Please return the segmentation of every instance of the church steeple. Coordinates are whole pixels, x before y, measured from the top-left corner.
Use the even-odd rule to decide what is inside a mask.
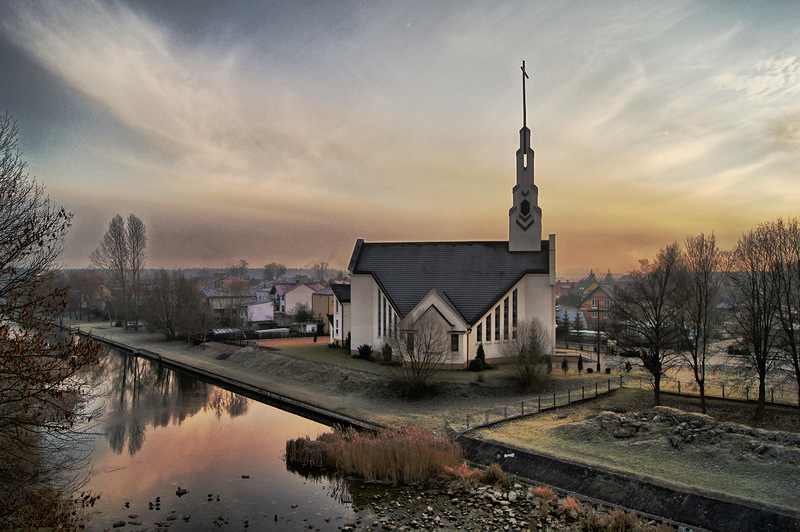
[[[513,203],[509,213],[509,251],[541,251],[541,210],[538,205],[538,189],[534,183],[534,152],[530,146],[530,137],[531,133],[526,124],[526,94],[525,80],[529,78],[523,60],[522,67],[523,107],[523,126],[520,131],[520,147],[516,154],[517,163],[516,178],[516,184],[513,188]]]

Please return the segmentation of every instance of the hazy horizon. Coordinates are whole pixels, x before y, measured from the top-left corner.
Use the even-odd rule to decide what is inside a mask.
[[[53,201],[76,214],[64,257],[65,267],[84,268],[114,215],[136,214],[148,229],[148,268],[222,268],[243,258],[255,267],[270,262],[307,266],[323,261],[345,270],[356,238],[371,241],[506,240],[522,114],[520,63],[524,58],[529,73],[527,109],[544,234],[556,233],[559,278],[584,271],[625,273],[666,244],[694,234],[715,232],[720,247],[733,248],[741,233],[769,219],[796,216],[800,197],[800,58],[797,19],[800,7],[792,3],[696,2],[449,2],[370,3],[248,2],[226,5],[207,0],[195,2],[8,2],[0,7],[0,57],[6,74],[0,88],[0,104],[18,121],[24,158]]]

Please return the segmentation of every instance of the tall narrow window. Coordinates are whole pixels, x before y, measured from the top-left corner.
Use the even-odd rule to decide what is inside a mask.
[[[384,296],[383,301],[383,324],[384,336],[386,333],[387,316],[388,302],[387,300]]]
[[[515,340],[517,336],[518,316],[518,290],[514,289],[512,293],[512,335]]]
[[[509,311],[509,297],[505,297],[503,304],[503,337],[505,340],[509,339],[509,318],[510,320]]]
[[[596,299],[592,299],[591,302],[591,308],[593,309],[597,309],[598,307],[598,300]]]
[[[377,314],[378,328],[378,336],[382,336],[382,294],[381,292],[378,292],[378,301],[377,308],[378,316]]]
[[[476,339],[479,344],[483,341],[482,330],[482,324],[478,324],[477,326]]]
[[[451,352],[455,353],[459,351],[459,335],[454,333],[455,334],[451,334]]]
[[[487,342],[491,341],[491,314],[488,315],[486,319],[486,340]]]
[[[499,342],[500,338],[500,306],[495,307],[495,319],[494,340]]]

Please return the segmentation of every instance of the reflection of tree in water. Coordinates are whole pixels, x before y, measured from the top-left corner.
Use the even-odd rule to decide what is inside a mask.
[[[100,362],[103,369],[101,377],[107,384],[109,390],[106,397],[107,411],[105,418],[106,432],[110,447],[118,455],[127,447],[129,455],[133,455],[140,450],[145,440],[145,433],[148,422],[155,427],[165,427],[172,423],[180,424],[186,419],[209,407],[219,419],[224,412],[231,417],[237,417],[247,412],[248,406],[247,398],[208,384],[189,375],[167,369],[158,363],[120,352],[112,351]]]

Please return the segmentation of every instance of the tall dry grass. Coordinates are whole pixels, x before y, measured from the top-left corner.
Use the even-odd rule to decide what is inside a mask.
[[[287,441],[285,458],[288,464],[295,466],[301,465],[326,468],[342,474],[358,476],[366,481],[375,481],[396,484],[418,483],[452,476],[452,472],[461,470],[463,462],[462,450],[455,444],[413,425],[405,427],[391,427],[375,433],[359,432],[352,429],[338,430],[320,435],[315,441],[305,438]]]

